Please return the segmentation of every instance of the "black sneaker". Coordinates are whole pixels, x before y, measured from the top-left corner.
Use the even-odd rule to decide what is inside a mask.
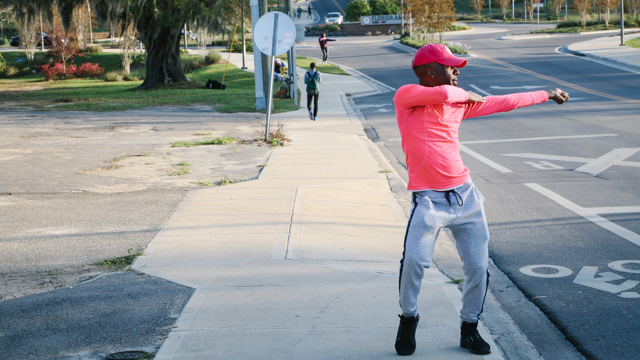
[[[461,328],[461,335],[460,346],[469,350],[471,353],[479,355],[486,355],[491,353],[490,346],[488,343],[483,340],[478,331],[477,328],[478,323],[463,322]]]
[[[400,322],[397,334],[395,346],[398,355],[411,355],[415,352],[416,346],[415,333],[418,325],[419,319],[418,313],[415,317],[406,318],[399,314]]]

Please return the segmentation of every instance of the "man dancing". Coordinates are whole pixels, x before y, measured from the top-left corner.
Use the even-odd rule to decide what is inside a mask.
[[[405,235],[403,256],[400,265],[399,293],[402,312],[395,345],[398,355],[412,355],[416,348],[415,334],[419,320],[417,301],[425,268],[430,268],[436,239],[442,227],[450,229],[464,265],[465,279],[462,297],[460,346],[475,354],[484,355],[491,353],[489,344],[482,339],[477,330],[478,321],[482,312],[489,280],[488,263],[488,249],[489,233],[483,204],[484,199],[470,178],[469,171],[462,162],[458,140],[458,129],[462,120],[497,113],[546,102],[551,99],[560,105],[569,99],[569,94],[559,89],[485,97],[456,87],[460,68],[466,66],[467,60],[455,57],[446,46],[439,44],[429,44],[420,48],[414,57],[412,67],[420,85],[405,85],[397,91],[394,99],[397,119],[409,174],[408,190],[412,191],[412,210]]]

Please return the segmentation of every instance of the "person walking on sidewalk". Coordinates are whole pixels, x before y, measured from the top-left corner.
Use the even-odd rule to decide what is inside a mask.
[[[413,59],[412,68],[420,84],[403,85],[394,96],[397,121],[401,135],[409,176],[408,190],[412,192],[412,210],[409,218],[404,241],[404,251],[400,262],[399,295],[402,313],[396,339],[395,347],[398,355],[412,355],[416,348],[415,333],[419,320],[417,300],[425,268],[430,268],[436,239],[442,227],[450,229],[464,265],[465,279],[462,297],[460,346],[475,354],[483,355],[491,353],[490,345],[482,339],[477,330],[478,322],[483,309],[489,279],[488,264],[488,250],[489,232],[483,204],[484,199],[473,183],[459,153],[458,129],[462,120],[497,113],[546,102],[551,99],[560,105],[568,100],[570,95],[560,89],[484,97],[457,87],[459,68],[466,66],[467,60],[454,56],[446,46],[439,44],[428,44],[419,49]]]
[[[308,14],[307,19],[309,18],[313,18],[312,15],[312,8],[310,4],[308,7]]]
[[[316,69],[316,64],[312,62],[310,65],[310,70],[305,73],[304,83],[306,84],[307,98],[307,106],[310,118],[313,121],[317,121],[318,106],[319,92],[319,84],[321,81],[321,75]],[[312,111],[311,104],[312,99],[313,101],[313,109]]]
[[[302,10],[300,6],[298,6],[297,11],[297,18],[300,19],[301,17]]]
[[[327,38],[325,32],[324,34],[323,32],[319,38],[320,49],[321,48],[323,54],[323,58],[322,63],[326,63],[328,59],[328,46],[327,42],[330,41],[340,41],[337,39],[331,39]]]

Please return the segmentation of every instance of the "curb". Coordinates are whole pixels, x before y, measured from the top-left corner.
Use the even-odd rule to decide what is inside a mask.
[[[629,64],[625,62],[610,58],[591,54],[591,53],[573,50],[571,49],[571,45],[563,46],[557,49],[559,52],[567,54],[585,58],[589,60],[597,62],[604,65],[636,73],[640,73],[640,65]]]

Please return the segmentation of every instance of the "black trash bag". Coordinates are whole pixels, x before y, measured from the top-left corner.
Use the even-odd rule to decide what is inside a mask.
[[[206,88],[211,89],[215,89],[224,90],[226,89],[226,85],[216,80],[213,80],[209,79],[205,86]]]

